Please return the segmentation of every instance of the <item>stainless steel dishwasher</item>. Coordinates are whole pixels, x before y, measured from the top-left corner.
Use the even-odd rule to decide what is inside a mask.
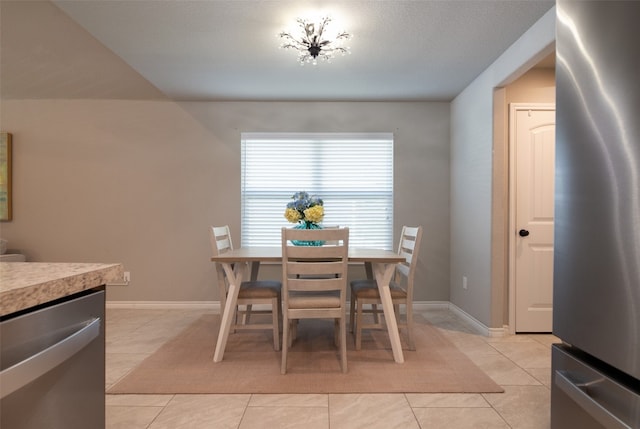
[[[54,301],[48,304],[3,317],[0,323],[1,352],[0,357],[0,426],[4,429],[105,429],[105,356],[104,319],[105,294],[103,289],[87,291]]]

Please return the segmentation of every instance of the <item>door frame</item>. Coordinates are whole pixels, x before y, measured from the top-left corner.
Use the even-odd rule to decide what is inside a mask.
[[[509,214],[508,219],[508,294],[508,309],[509,313],[508,320],[510,334],[516,334],[516,298],[516,280],[515,276],[516,256],[516,232],[517,227],[516,222],[516,175],[515,126],[516,112],[520,111],[537,110],[556,110],[556,103],[509,103],[508,134],[508,160],[509,170],[508,177],[509,189],[508,196],[509,200],[508,205]]]

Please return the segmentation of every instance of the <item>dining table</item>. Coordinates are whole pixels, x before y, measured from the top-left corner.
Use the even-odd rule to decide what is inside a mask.
[[[229,284],[226,302],[222,315],[217,341],[213,358],[214,362],[222,361],[231,326],[235,313],[240,285],[248,275],[252,281],[257,279],[260,263],[282,263],[282,247],[241,247],[216,256],[211,257],[211,261],[221,264],[227,277]],[[363,263],[368,278],[375,279],[379,290],[385,320],[395,362],[403,364],[404,358],[395,313],[389,286],[392,277],[397,264],[405,261],[404,256],[389,250],[360,248],[349,248],[349,264]]]

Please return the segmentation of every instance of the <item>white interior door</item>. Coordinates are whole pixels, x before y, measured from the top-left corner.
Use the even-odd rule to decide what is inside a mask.
[[[511,123],[514,128],[512,135],[515,139],[512,146],[514,153],[515,200],[514,245],[511,249],[514,253],[515,303],[515,332],[552,332],[553,267],[554,203],[555,137],[555,108],[549,108],[513,109]]]

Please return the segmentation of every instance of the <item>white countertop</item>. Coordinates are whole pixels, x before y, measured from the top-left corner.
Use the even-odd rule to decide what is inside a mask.
[[[123,279],[123,268],[121,264],[83,263],[51,263],[29,262],[0,262],[0,317],[82,291]]]

